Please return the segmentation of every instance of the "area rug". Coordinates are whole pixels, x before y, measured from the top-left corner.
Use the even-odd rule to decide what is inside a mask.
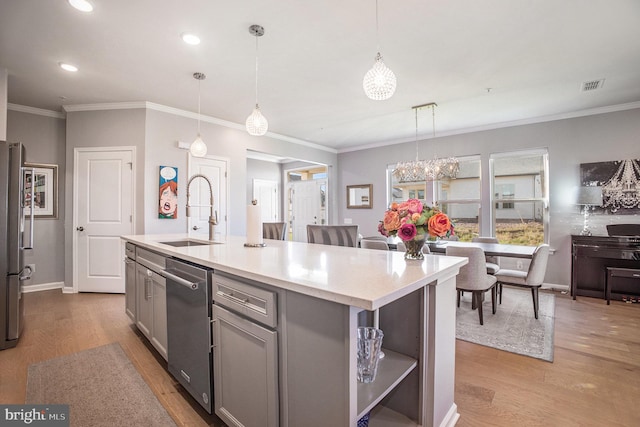
[[[70,425],[79,427],[102,426],[176,426],[176,425],[137,371],[118,343],[107,345],[30,365],[28,369],[26,404],[69,404]]]
[[[543,292],[539,292],[539,319],[534,319],[533,304],[530,290],[503,286],[502,304],[497,304],[497,313],[493,315],[491,309],[491,292],[486,293],[483,305],[483,315],[484,325],[480,325],[477,310],[471,310],[471,293],[467,292],[462,296],[460,306],[457,310],[456,338],[494,348],[553,362],[555,295]]]

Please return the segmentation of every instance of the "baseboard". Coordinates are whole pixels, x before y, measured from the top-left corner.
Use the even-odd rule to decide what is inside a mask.
[[[543,283],[541,287],[541,289],[545,289],[554,291],[563,292],[565,293],[570,291],[570,286],[568,285],[559,284],[547,283]]]
[[[64,282],[52,282],[50,283],[39,284],[27,285],[22,285],[22,293],[27,293],[43,291],[57,289],[64,289]]]
[[[443,420],[441,422],[440,427],[452,427],[456,424],[460,417],[460,415],[457,411],[457,406],[454,402],[445,416]]]

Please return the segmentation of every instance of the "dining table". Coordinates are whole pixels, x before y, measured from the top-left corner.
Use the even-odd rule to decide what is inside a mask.
[[[470,242],[442,240],[437,240],[435,241],[427,241],[427,245],[432,253],[446,253],[446,249],[448,246],[471,247],[477,247],[483,249],[486,256],[508,257],[517,258],[532,259],[536,246],[532,246],[492,243]]]

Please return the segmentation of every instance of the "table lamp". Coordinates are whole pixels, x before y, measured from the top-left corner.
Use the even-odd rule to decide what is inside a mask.
[[[580,234],[584,236],[591,236],[592,234],[588,226],[588,222],[589,210],[594,206],[602,206],[602,188],[598,186],[583,186],[579,189],[577,205],[583,205],[583,212],[584,218],[583,229]]]

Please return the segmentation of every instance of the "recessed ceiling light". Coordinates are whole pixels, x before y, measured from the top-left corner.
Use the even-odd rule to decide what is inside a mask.
[[[183,41],[188,44],[193,45],[197,45],[200,43],[200,39],[197,35],[190,33],[183,33],[181,36]]]
[[[73,7],[83,12],[90,12],[93,10],[93,6],[86,0],[68,0],[68,3]]]
[[[68,71],[73,72],[77,72],[78,70],[79,69],[75,66],[71,64],[65,63],[60,62],[59,65],[62,69]]]

